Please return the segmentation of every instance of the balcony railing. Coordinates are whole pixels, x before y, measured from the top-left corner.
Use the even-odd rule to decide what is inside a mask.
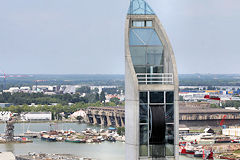
[[[173,74],[171,73],[138,73],[137,75],[139,85],[140,84],[173,84]]]

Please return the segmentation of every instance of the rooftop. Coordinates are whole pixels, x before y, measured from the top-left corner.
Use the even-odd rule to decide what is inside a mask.
[[[130,5],[128,12],[128,15],[153,15],[155,14],[149,5],[143,0],[131,0]]]

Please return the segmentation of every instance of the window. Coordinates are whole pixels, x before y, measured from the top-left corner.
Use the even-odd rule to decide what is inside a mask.
[[[174,97],[174,92],[166,92],[166,103],[173,103]]]
[[[164,92],[150,92],[150,103],[164,103]]]
[[[148,92],[140,92],[139,95],[140,103],[148,103]]]
[[[147,104],[141,104],[140,107],[140,113],[139,120],[140,118],[140,123],[148,123],[148,108]]]
[[[165,115],[166,123],[174,123],[174,108],[172,104],[170,105],[166,105],[166,110]]]
[[[133,20],[132,23],[132,27],[152,27],[152,20]]]
[[[146,23],[146,27],[152,27],[152,21],[147,20]]]
[[[145,22],[143,21],[133,21],[132,24],[133,27],[145,27]]]
[[[157,158],[169,156],[174,156],[174,112],[174,91],[156,91],[154,92],[146,91],[144,92],[139,92],[139,129],[140,133],[139,142],[140,143],[139,150],[139,155],[142,157],[148,157]]]

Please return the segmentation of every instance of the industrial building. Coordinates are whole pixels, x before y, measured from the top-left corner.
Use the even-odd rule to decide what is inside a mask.
[[[29,113],[25,113],[21,114],[21,120],[26,121],[45,121],[52,120],[52,116],[51,112],[27,112]]]

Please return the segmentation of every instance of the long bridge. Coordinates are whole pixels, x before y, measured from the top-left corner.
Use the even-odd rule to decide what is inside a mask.
[[[228,126],[233,125],[240,125],[240,110],[230,110],[218,108],[210,108],[210,104],[205,102],[180,102],[179,105],[179,123],[180,125],[184,125],[188,127],[205,127],[209,126],[214,127],[219,127],[221,121],[225,116],[224,120],[224,124]],[[85,111],[87,115],[85,120],[87,123],[96,124],[107,126],[112,126],[121,127],[125,126],[125,112],[124,107],[87,107],[89,108]]]
[[[197,127],[198,126],[216,126],[214,127],[220,126],[220,123],[223,118],[224,120],[224,125],[228,125],[226,126],[233,125],[239,125],[240,123],[240,110],[231,110],[216,108],[196,108],[190,107],[192,108],[186,107],[180,107],[179,118],[179,124],[183,124],[190,127],[193,126]]]
[[[107,126],[125,127],[125,112],[124,107],[120,107],[116,106],[118,107],[88,107],[86,111],[87,116],[86,119],[87,122],[93,124],[97,124]]]

